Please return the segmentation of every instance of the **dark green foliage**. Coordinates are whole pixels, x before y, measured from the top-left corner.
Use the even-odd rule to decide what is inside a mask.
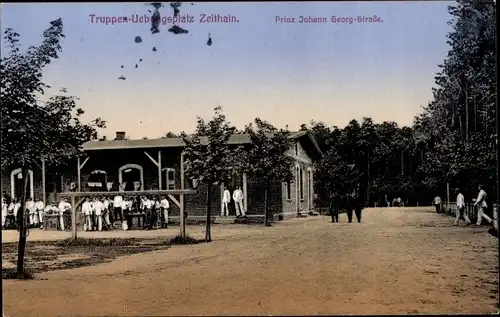
[[[256,118],[253,123],[246,126],[245,133],[249,135],[251,143],[249,147],[239,156],[244,158],[240,165],[247,174],[253,179],[259,180],[265,186],[264,190],[265,216],[265,225],[269,226],[273,214],[268,205],[268,196],[271,183],[278,182],[280,183],[290,181],[293,177],[292,171],[294,160],[292,157],[285,154],[293,147],[293,142],[290,138],[290,131],[282,129],[279,130],[266,121]]]

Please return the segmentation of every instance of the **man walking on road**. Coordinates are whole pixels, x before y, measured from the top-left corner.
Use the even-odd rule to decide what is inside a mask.
[[[335,196],[331,196],[330,199],[329,206],[329,210],[332,220],[331,222],[333,223],[338,222],[338,204],[339,198],[338,200]]]
[[[457,189],[456,187],[455,192],[457,194],[456,203],[456,218],[453,224],[454,225],[459,225],[459,220],[462,215],[466,222],[466,226],[471,224],[471,222],[468,216],[465,212],[465,200],[463,195],[460,191],[458,187]]]
[[[435,205],[436,211],[436,213],[440,213],[441,205],[442,201],[441,203],[441,198],[438,196],[436,196],[433,201],[433,205]]]
[[[477,220],[476,225],[480,227],[482,220],[484,212],[484,209],[488,207],[487,206],[486,200],[487,196],[486,192],[484,191],[482,185],[478,186],[479,191],[478,196],[474,204],[475,208],[477,205]]]

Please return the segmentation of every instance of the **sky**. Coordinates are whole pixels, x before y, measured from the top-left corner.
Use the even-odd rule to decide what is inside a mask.
[[[136,17],[150,16],[150,7],[142,3],[121,3],[1,4],[1,29],[14,28],[21,36],[21,42],[26,47],[39,44],[50,21],[62,17],[65,37],[62,43],[62,54],[44,70],[44,81],[53,87],[43,98],[47,99],[62,87],[79,98],[78,104],[85,112],[84,119],[88,121],[98,116],[107,121],[107,128],[99,134],[112,138],[116,131],[125,131],[131,139],[162,137],[166,132],[193,131],[198,116],[209,120],[216,106],[220,104],[230,122],[240,129],[257,117],[268,121],[277,127],[297,130],[301,124],[314,120],[343,127],[352,119],[373,118],[374,122],[394,121],[401,125],[411,125],[413,119],[431,99],[435,73],[447,54],[446,34],[450,32],[448,6],[451,1],[399,2],[315,2],[183,3],[180,15],[193,17],[195,22],[177,23],[188,30],[188,34],[175,35],[167,31],[171,24],[161,24],[159,34],[150,34],[150,23],[138,21]],[[223,16],[233,15],[237,22],[228,23],[200,21],[211,14]],[[109,20],[127,16],[127,23],[97,23],[93,15]],[[166,5],[159,13],[165,18],[172,16],[172,10]],[[356,22],[358,16],[376,17],[375,22]],[[324,18],[322,23],[313,23],[314,18]],[[142,37],[142,43],[135,43],[136,36]],[[212,45],[206,45],[210,33]],[[117,79],[123,75],[127,80]]]

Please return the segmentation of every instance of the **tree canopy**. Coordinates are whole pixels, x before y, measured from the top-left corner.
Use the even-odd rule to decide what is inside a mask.
[[[63,23],[61,19],[50,22],[49,28],[43,32],[43,43],[38,46],[32,46],[24,53],[20,53],[19,34],[7,27],[4,38],[9,51],[1,60],[1,131],[2,171],[17,167],[31,168],[43,159],[53,164],[59,164],[64,162],[69,158],[77,154],[84,143],[97,137],[97,128],[105,128],[105,123],[102,119],[98,118],[87,124],[82,123],[80,118],[84,111],[76,106],[77,98],[66,94],[66,89],[61,89],[59,95],[51,96],[45,103],[39,99],[50,86],[43,82],[43,70],[52,60],[57,59],[61,49],[60,41],[64,38],[63,31]]]
[[[397,196],[408,199],[412,203],[429,201],[436,194],[445,196],[447,183],[454,187],[459,187],[469,198],[476,193],[477,184],[482,183],[487,189],[492,199],[496,199],[497,186],[495,177],[497,165],[496,144],[497,140],[496,123],[496,9],[496,3],[465,0],[460,0],[449,8],[453,30],[447,37],[450,49],[435,78],[434,98],[415,119],[412,127],[400,127],[394,122],[373,123],[370,118],[364,118],[361,123],[353,119],[345,128],[329,127],[321,122],[311,122],[309,126],[301,126],[310,130],[315,135],[319,145],[326,154],[316,166],[316,189],[318,193],[331,190],[340,195],[344,187],[337,185],[338,180],[343,180],[347,171],[337,166],[352,163],[361,176],[359,180],[367,203]]]

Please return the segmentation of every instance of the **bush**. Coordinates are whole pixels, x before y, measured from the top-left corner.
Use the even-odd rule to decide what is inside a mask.
[[[17,270],[16,268],[2,268],[2,279],[6,280],[7,279],[18,279]],[[23,280],[33,280],[35,277],[34,273],[30,270],[28,269],[24,269],[23,275],[20,279]]]

